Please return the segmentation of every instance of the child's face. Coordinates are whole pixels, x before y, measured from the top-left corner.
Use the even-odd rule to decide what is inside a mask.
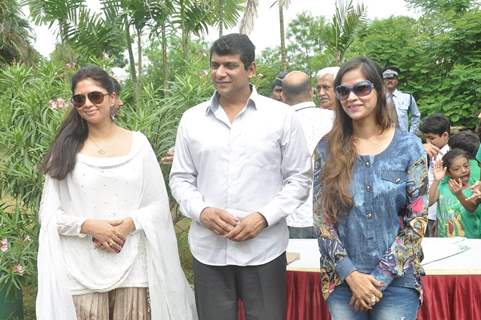
[[[451,178],[456,179],[460,179],[463,184],[467,185],[468,183],[470,172],[469,164],[468,159],[464,156],[460,155],[453,159],[453,160],[448,169],[448,174]]]
[[[425,133],[424,135],[425,141],[439,148],[440,149],[444,147],[448,142],[449,138],[449,133],[445,132],[441,134],[431,133]]]

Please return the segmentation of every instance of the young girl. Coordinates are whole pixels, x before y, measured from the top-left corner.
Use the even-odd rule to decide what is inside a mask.
[[[472,193],[469,187],[479,180],[479,174],[475,175],[471,174],[468,155],[464,150],[458,149],[451,149],[442,159],[435,162],[433,169],[434,181],[429,191],[429,200],[430,204],[438,202],[437,220],[435,234],[439,237],[445,237],[464,236],[468,238],[481,238],[480,222],[481,207],[476,206],[476,200],[467,199]]]
[[[117,98],[110,75],[98,67],[86,67],[75,73],[72,79],[72,109],[60,129],[43,165],[43,170],[46,176],[39,216],[41,224],[38,257],[38,290],[36,314],[38,320],[119,320],[190,320],[197,319],[192,293],[180,266],[175,234],[168,205],[168,197],[160,168],[151,146],[146,137],[140,132],[133,132],[120,127],[113,121]]]

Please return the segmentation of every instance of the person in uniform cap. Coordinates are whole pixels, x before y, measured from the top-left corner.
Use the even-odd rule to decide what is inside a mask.
[[[415,100],[411,94],[403,92],[397,89],[400,70],[397,66],[389,66],[384,68],[382,74],[386,90],[387,100],[393,103],[396,111],[398,126],[401,130],[415,134],[419,126],[421,115]]]

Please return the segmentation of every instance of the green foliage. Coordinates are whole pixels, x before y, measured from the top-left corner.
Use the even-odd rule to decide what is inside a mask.
[[[451,11],[453,12],[460,13],[466,12],[469,9],[476,3],[472,0],[406,0],[407,4],[411,6],[411,7],[415,7],[419,8],[428,13],[435,13]]]
[[[31,30],[27,20],[22,13],[20,6],[17,0],[2,0],[0,3],[0,64],[9,63],[16,61],[27,63],[35,62],[38,58],[36,53],[30,43],[32,39],[30,32]]]
[[[2,201],[0,206],[0,287],[6,290],[7,295],[16,291],[15,289],[20,289],[25,282],[34,283],[35,279],[35,264],[37,248],[37,241],[35,241],[38,231],[37,225],[34,223],[30,213],[24,211],[18,203],[13,207]]]
[[[161,88],[164,80],[164,67],[174,71],[170,73],[168,81],[172,84],[175,84],[175,80],[181,75],[191,74],[189,75],[195,79],[199,79],[209,71],[209,56],[207,44],[201,39],[197,41],[191,41],[189,44],[189,61],[184,60],[183,53],[180,49],[182,40],[175,36],[169,38],[169,48],[171,48],[168,53],[168,66],[162,65],[162,50],[160,41],[153,41],[149,47],[145,51],[146,56],[150,63],[146,68],[145,76],[143,78],[143,83],[150,83],[156,88]],[[165,93],[168,95],[173,92],[170,91]],[[160,96],[165,96],[162,92]]]
[[[363,4],[353,5],[353,0],[336,0],[336,10],[329,27],[326,31],[326,40],[328,45],[328,49],[334,54],[335,60],[338,65],[344,62],[344,56],[354,40],[358,30],[362,27],[366,19],[366,8]]]
[[[49,107],[49,100],[61,97],[66,100],[69,95],[68,88],[65,84],[66,78],[70,77],[69,71],[53,64],[43,63],[34,68],[21,65],[16,65],[3,69],[0,73],[0,115],[0,121],[4,130],[0,136],[0,149],[5,152],[0,160],[0,180],[2,192],[22,201],[28,208],[37,208],[40,197],[42,184],[42,176],[39,172],[38,167],[51,141],[64,114],[63,110],[54,110]]]
[[[277,73],[283,70],[280,57],[281,54],[279,48],[273,49],[268,48],[263,50],[261,54],[257,59],[257,74],[253,81],[259,93],[267,96],[271,96],[272,86],[272,82],[276,77]]]
[[[438,10],[430,11],[418,20],[405,17],[393,17],[386,19],[373,21],[359,33],[359,37],[352,46],[349,56],[366,55],[377,61],[381,66],[396,65],[401,69],[400,89],[412,93],[416,98],[423,116],[436,112],[443,112],[449,117],[454,125],[460,125],[470,128],[474,128],[477,122],[475,115],[479,112],[481,100],[478,88],[480,79],[479,74],[479,64],[481,60],[481,11],[477,9],[472,9],[465,12],[442,11]]]
[[[241,11],[243,10],[243,6],[244,0],[204,0],[210,8],[210,24],[217,27],[220,30],[236,27],[235,26],[240,17]]]
[[[79,7],[75,25],[71,25],[68,29],[65,35],[65,43],[68,43],[75,51],[77,55],[77,64],[82,65],[88,62],[88,57],[105,58],[106,56],[111,57],[115,57],[119,61],[125,47],[125,38],[121,36],[123,34],[121,21],[115,20],[104,19],[99,13],[93,13],[85,7]]]
[[[327,45],[326,31],[329,27],[323,17],[315,17],[307,13],[303,12],[290,22],[288,28],[288,39],[290,43],[288,47],[288,60],[290,61],[289,70],[302,70],[313,77],[316,72],[324,66],[332,64],[335,61],[326,53]]]

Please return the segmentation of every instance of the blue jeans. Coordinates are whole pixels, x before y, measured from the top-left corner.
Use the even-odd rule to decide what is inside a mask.
[[[383,298],[375,305],[371,311],[365,312],[360,312],[355,310],[349,305],[352,294],[348,286],[344,283],[337,287],[329,296],[327,302],[330,313],[333,320],[415,320],[419,305],[419,297],[418,292],[414,289],[403,287],[388,286],[383,292]]]

